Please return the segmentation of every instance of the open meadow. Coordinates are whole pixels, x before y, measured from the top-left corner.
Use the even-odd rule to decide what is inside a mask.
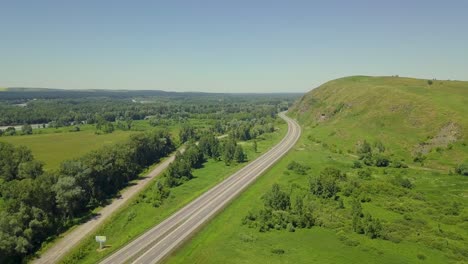
[[[61,162],[80,157],[93,150],[96,150],[106,145],[111,145],[126,140],[135,131],[115,131],[114,133],[101,135],[96,135],[93,130],[88,131],[57,133],[38,134],[19,136],[0,137],[0,141],[10,143],[16,145],[22,145],[30,148],[35,158],[45,163],[45,170],[58,169]]]

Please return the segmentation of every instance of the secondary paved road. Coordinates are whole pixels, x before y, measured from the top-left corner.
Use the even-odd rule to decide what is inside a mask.
[[[41,264],[56,263],[72,248],[80,241],[96,228],[114,212],[135,195],[139,193],[151,180],[165,170],[174,159],[175,155],[173,154],[161,163],[142,179],[136,182],[136,184],[129,187],[124,191],[122,193],[120,198],[113,201],[108,205],[99,211],[98,215],[94,217],[85,223],[79,226],[72,231],[68,233],[44,253],[37,259],[32,262],[34,263]]]
[[[170,217],[142,235],[100,263],[102,264],[137,263],[155,263],[159,262],[166,257],[192,235],[253,182],[258,177],[270,167],[291,149],[300,137],[301,130],[299,125],[293,120],[287,117],[284,113],[280,113],[280,117],[287,121],[288,125],[288,130],[287,134],[280,143],[258,158],[181,209]]]

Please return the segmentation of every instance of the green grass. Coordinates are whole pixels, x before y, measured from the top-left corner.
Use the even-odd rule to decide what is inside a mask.
[[[298,229],[293,233],[285,231],[273,231],[262,233],[241,224],[243,218],[249,210],[259,210],[262,206],[261,196],[269,190],[275,182],[285,187],[295,183],[301,186],[307,186],[308,176],[286,172],[287,164],[293,160],[312,166],[311,175],[317,175],[319,171],[328,166],[336,167],[348,171],[352,160],[348,156],[331,152],[313,143],[302,137],[296,148],[271,169],[209,224],[197,234],[194,238],[168,259],[166,263],[316,263],[421,263],[416,255],[421,254],[426,257],[425,263],[447,263],[448,259],[441,251],[433,249],[416,242],[404,241],[399,243],[378,239],[370,239],[365,236],[355,234],[351,232],[344,232],[346,239],[339,239],[344,236],[339,231],[332,228],[316,227],[309,229]],[[410,170],[410,174],[421,179],[415,180],[416,190],[424,193],[428,199],[435,203],[446,201],[462,196],[467,197],[468,183],[462,176],[453,176],[446,183],[443,190],[435,188],[434,181],[444,181],[447,175],[432,175],[428,172],[421,176],[418,171]],[[373,201],[363,205],[365,211],[369,211],[375,216],[386,221],[402,219],[402,215],[392,212],[379,205],[390,197],[373,197]],[[463,224],[443,225],[443,229],[449,230],[463,234],[466,240],[468,236]],[[282,249],[286,252],[280,256],[271,252],[275,249]],[[428,208],[419,206],[418,213],[422,213]],[[428,225],[437,227],[436,221],[430,220]],[[350,241],[357,241],[359,245],[350,245]],[[468,206],[466,197],[463,205]],[[375,177],[385,177],[385,175],[378,175]],[[339,217],[338,213],[333,217]]]
[[[120,210],[95,232],[87,237],[83,242],[62,260],[63,263],[94,263],[108,255],[147,230],[163,220],[182,207],[242,167],[246,165],[246,163],[229,166],[225,166],[223,161],[217,162],[210,160],[200,169],[194,170],[194,174],[195,178],[175,188],[172,188],[170,196],[160,207],[156,208],[149,203],[141,202],[141,196],[151,192],[152,184],[138,197],[129,202],[128,205]],[[282,121],[279,125],[280,130],[270,134],[263,135],[264,140],[257,140],[258,152],[254,153],[250,142],[244,143],[244,148],[249,160],[253,160],[268,149],[272,147],[275,143],[279,142],[286,132],[286,125]],[[105,251],[99,252],[93,236],[98,235],[106,235],[108,239],[107,245],[109,246]]]
[[[97,135],[92,131],[79,131],[81,132],[67,133],[60,133],[38,134],[23,136],[18,136],[0,137],[0,141],[8,142],[17,145],[23,145],[29,147],[36,159],[45,162],[45,170],[57,169],[62,161],[80,157],[89,152],[100,148],[105,145],[114,144],[126,140],[133,131],[116,131],[110,134]]]
[[[3,91],[7,91],[8,89],[9,88],[0,87],[0,92]]]

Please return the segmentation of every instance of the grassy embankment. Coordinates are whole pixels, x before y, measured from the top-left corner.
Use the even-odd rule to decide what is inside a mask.
[[[222,160],[218,162],[210,160],[201,168],[193,171],[195,178],[177,187],[170,189],[171,193],[168,199],[164,201],[160,207],[153,207],[151,203],[145,203],[143,197],[151,195],[153,184],[151,184],[137,197],[129,202],[129,204],[114,214],[108,221],[89,236],[76,248],[61,261],[64,263],[94,263],[108,255],[147,230],[163,220],[201,194],[247,164],[248,163],[236,164],[227,167]],[[276,125],[280,129],[272,133],[263,135],[257,141],[258,150],[255,154],[252,147],[252,141],[244,142],[240,142],[243,146],[249,161],[254,159],[266,151],[282,139],[286,132],[288,126],[281,121]],[[106,250],[98,253],[94,235],[106,235],[108,239]]]
[[[448,173],[454,165],[468,159],[467,128],[468,82],[435,81],[430,86],[427,81],[403,78],[384,78],[352,77],[332,81],[306,95],[292,110],[292,114],[299,119],[303,127],[303,134],[296,147],[182,248],[167,260],[168,263],[377,263],[466,263],[468,258],[468,177]],[[262,232],[241,224],[248,211],[257,211],[263,208],[262,196],[276,183],[289,192],[295,193],[299,187],[307,190],[310,176],[317,176],[324,167],[335,167],[347,173],[347,182],[354,181],[360,184],[360,193],[368,196],[371,200],[361,204],[364,211],[381,220],[386,238],[372,239],[352,231],[350,202],[353,197],[338,193],[344,203],[344,208],[330,208],[329,203],[317,200],[315,204],[314,215],[317,225],[309,229],[296,229],[294,233],[286,230],[273,230]],[[362,169],[351,168],[355,159],[356,142],[364,139],[372,143],[376,140],[381,140],[386,147],[385,154],[395,158],[402,158],[411,168],[384,168],[370,167]],[[440,132],[447,123],[456,123],[458,136],[454,142],[445,143]],[[413,162],[414,149],[420,147],[420,142],[429,142],[430,150],[424,154],[427,158],[423,165]],[[407,178],[415,185],[412,189],[406,189],[389,183],[397,174]],[[287,166],[292,160],[311,167],[305,176],[288,170]],[[358,171],[370,169],[372,174],[370,179],[363,180],[358,177]],[[436,138],[441,141],[429,141]]]

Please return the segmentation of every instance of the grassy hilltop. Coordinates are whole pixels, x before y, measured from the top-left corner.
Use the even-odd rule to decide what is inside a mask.
[[[388,263],[468,263],[468,177],[455,172],[455,167],[468,161],[467,133],[468,129],[468,82],[424,80],[394,77],[372,77],[356,76],[331,81],[309,92],[290,109],[290,114],[299,120],[303,129],[301,138],[293,149],[181,249],[168,259],[168,263]]]
[[[304,126],[306,130],[314,128],[314,137],[332,145],[343,151],[350,152],[354,151],[358,142],[362,140],[374,141],[379,140],[390,147],[389,151],[394,154],[400,156],[409,162],[419,153],[426,157],[424,164],[430,167],[443,169],[452,168],[466,157],[466,149],[463,145],[467,143],[468,135],[468,82],[427,80],[395,77],[379,77],[353,76],[330,81],[306,94],[291,110]]]

